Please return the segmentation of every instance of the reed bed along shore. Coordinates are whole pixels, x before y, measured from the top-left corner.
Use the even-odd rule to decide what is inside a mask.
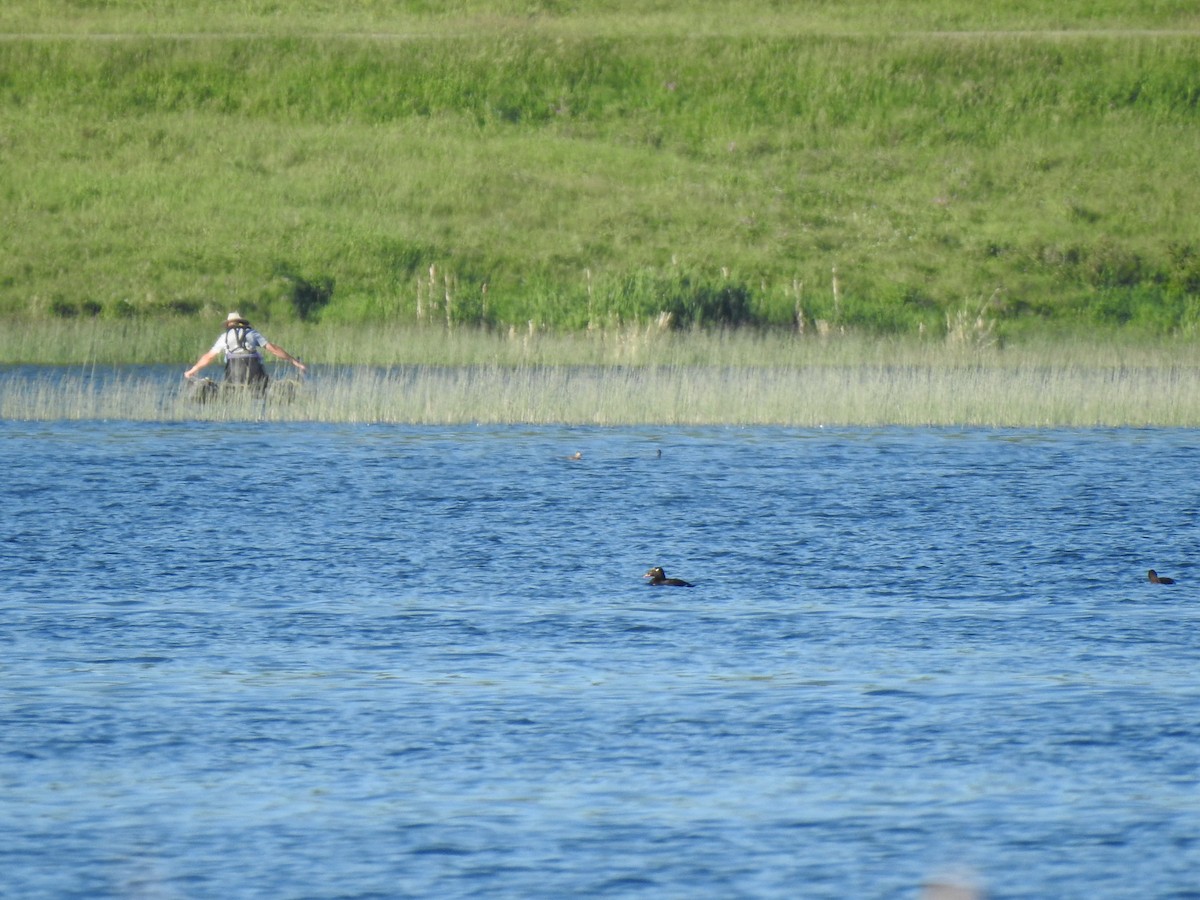
[[[234,396],[204,406],[193,401],[180,375],[214,337],[192,323],[166,320],[157,327],[121,322],[40,322],[20,331],[0,331],[0,418],[25,420],[256,421],[348,423],[783,426],[1200,427],[1200,375],[1195,344],[1188,340],[1139,340],[1130,336],[1063,336],[1004,345],[981,323],[951,331],[950,337],[891,339],[851,334],[817,335],[743,330],[679,332],[656,324],[586,332],[413,327],[363,328],[286,324],[268,335],[312,364],[312,376],[297,384],[283,368],[277,381],[296,389],[289,402]]]
[[[278,396],[261,399],[239,393],[201,404],[183,383],[161,373],[98,379],[76,370],[0,370],[0,418],[7,420],[73,421],[96,420],[180,422],[291,422],[430,425],[753,426],[817,427],[856,426],[1070,428],[1200,426],[1200,369],[1194,366],[1096,368],[1026,365],[835,364],[782,367],[662,366],[415,366],[396,369],[355,368],[321,371]]]

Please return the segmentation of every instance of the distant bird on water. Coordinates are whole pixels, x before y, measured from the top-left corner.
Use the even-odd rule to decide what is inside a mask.
[[[663,568],[658,565],[649,569],[643,577],[649,579],[647,583],[652,586],[672,586],[693,587],[694,585],[684,580],[676,578],[669,578],[666,576]]]
[[[1156,584],[1171,585],[1175,584],[1175,580],[1171,578],[1159,576],[1157,572],[1153,569],[1148,570],[1148,579],[1150,583]]]

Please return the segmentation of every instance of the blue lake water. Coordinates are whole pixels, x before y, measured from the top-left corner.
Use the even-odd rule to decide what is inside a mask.
[[[1200,444],[1194,431],[1029,431],[497,428],[0,422],[0,895],[15,897],[524,897],[915,898],[925,877],[964,866],[993,898],[1200,898],[1200,616],[1195,589]],[[697,586],[648,588],[640,576],[654,563]],[[1179,580],[1171,587],[1148,584],[1149,567]]]

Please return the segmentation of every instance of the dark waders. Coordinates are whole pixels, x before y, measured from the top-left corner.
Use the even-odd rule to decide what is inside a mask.
[[[251,388],[255,393],[265,393],[269,379],[260,357],[256,356],[247,356],[243,357],[226,357],[224,383],[230,386],[242,386]]]

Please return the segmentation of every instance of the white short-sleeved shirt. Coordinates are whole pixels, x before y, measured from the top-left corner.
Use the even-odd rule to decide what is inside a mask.
[[[211,352],[224,354],[226,358],[247,358],[260,356],[258,348],[265,346],[268,341],[258,332],[252,328],[229,328],[217,340],[212,347]],[[239,347],[238,332],[242,332],[242,341]]]

